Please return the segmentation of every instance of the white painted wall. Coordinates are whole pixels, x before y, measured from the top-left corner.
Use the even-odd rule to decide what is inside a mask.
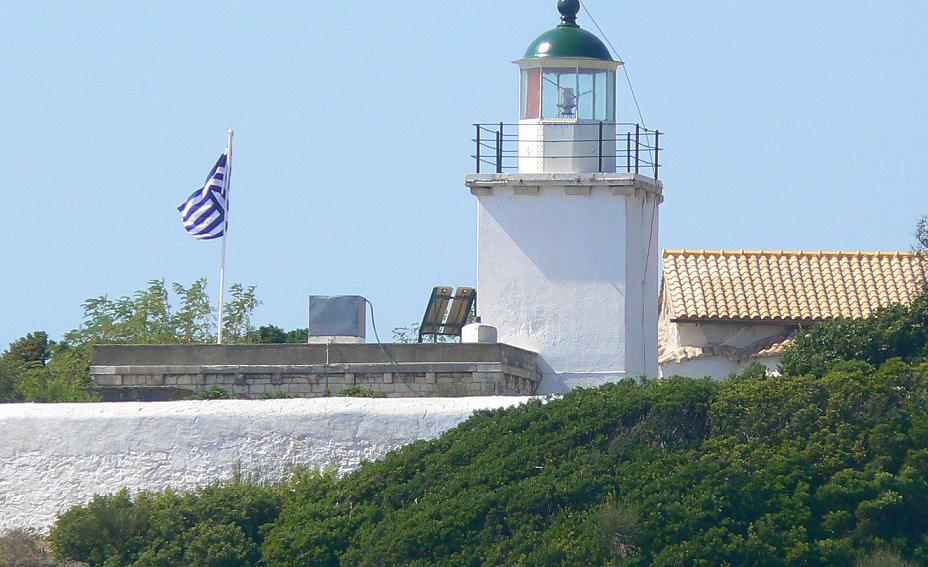
[[[709,377],[719,380],[726,378],[733,373],[741,373],[754,361],[761,363],[766,369],[768,375],[780,375],[779,368],[782,359],[777,356],[768,356],[738,360],[724,355],[705,355],[695,358],[666,361],[661,367],[661,377],[668,377],[677,375],[698,378]]]
[[[341,474],[356,469],[363,460],[379,459],[391,450],[419,439],[431,439],[469,417],[475,410],[505,407],[526,401],[525,397],[475,397],[467,398],[368,399],[346,398],[252,401],[215,401],[148,403],[60,404],[0,404],[0,533],[13,528],[30,527],[45,530],[59,513],[71,506],[85,502],[97,493],[113,493],[124,486],[133,492],[168,488],[187,490],[230,476],[238,469],[271,480],[284,479],[297,464],[313,469],[335,467]]]
[[[604,123],[602,131],[602,153],[603,157],[600,169],[600,129],[599,122],[588,120],[520,120],[518,131],[519,143],[519,173],[553,173],[616,172],[616,128],[614,123]]]
[[[781,358],[775,356],[755,357],[754,353],[774,341],[784,339],[794,328],[780,325],[750,324],[715,322],[673,322],[667,312],[661,314],[661,323],[664,327],[664,350],[666,358],[660,368],[660,376],[677,375],[695,377],[709,376],[718,379],[725,378],[734,372],[741,372],[755,360],[763,364],[771,374],[777,374]],[[700,356],[692,357],[685,354],[687,346],[705,349],[706,353]]]
[[[644,373],[657,377],[657,205],[661,197],[655,190],[639,190],[628,185],[616,188],[601,180],[564,185],[544,184],[522,175],[504,175],[488,190],[474,189],[478,199],[478,314],[483,322],[499,328],[499,341],[537,352],[543,376],[538,393],[560,393],[579,386],[589,387]]]
[[[659,308],[658,303],[659,276],[658,263],[659,248],[658,241],[659,216],[658,212],[661,196],[652,192],[637,190],[626,196],[626,210],[627,226],[625,244],[627,251],[626,271],[627,283],[625,328],[627,357],[626,366],[627,373],[632,376],[645,375],[651,377],[658,377],[658,344],[657,333]]]

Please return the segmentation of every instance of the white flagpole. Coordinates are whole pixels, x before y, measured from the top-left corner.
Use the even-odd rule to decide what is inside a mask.
[[[225,208],[226,208],[224,222],[222,241],[220,276],[220,289],[218,311],[218,323],[217,344],[222,344],[223,333],[224,285],[225,266],[226,248],[226,243],[228,231],[228,220],[229,212],[231,168],[232,158],[232,147],[233,129],[228,129],[227,156],[224,178]]]

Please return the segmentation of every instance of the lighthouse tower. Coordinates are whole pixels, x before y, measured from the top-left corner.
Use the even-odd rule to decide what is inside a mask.
[[[616,123],[615,73],[620,65],[600,39],[577,25],[578,0],[559,0],[561,24],[535,38],[520,60],[519,123],[476,124],[476,173],[467,176],[466,184],[478,202],[477,313],[483,323],[497,327],[500,342],[538,352],[543,377],[539,393],[554,393],[642,375],[657,376],[658,205],[662,202],[662,183],[658,180],[660,133],[634,124]]]

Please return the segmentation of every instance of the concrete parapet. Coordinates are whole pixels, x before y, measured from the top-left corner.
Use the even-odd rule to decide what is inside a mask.
[[[540,377],[536,353],[503,344],[440,344],[406,345],[385,345],[389,360],[378,345],[331,345],[326,364],[326,345],[100,345],[94,347],[91,372],[98,387],[105,393],[126,390],[145,391],[144,399],[158,399],[160,391],[174,399],[182,391],[194,392],[216,387],[224,388],[241,397],[257,398],[263,395],[284,393],[294,397],[318,397],[334,394],[351,385],[383,393],[390,397],[453,397],[491,394],[500,395],[530,395],[536,393]],[[117,396],[126,400],[126,391]]]

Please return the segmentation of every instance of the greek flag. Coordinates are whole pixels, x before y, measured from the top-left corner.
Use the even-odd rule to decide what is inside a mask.
[[[227,209],[226,175],[228,154],[225,150],[219,158],[207,177],[203,187],[194,192],[178,209],[182,217],[184,228],[193,237],[199,239],[214,239],[222,236],[224,232]]]

